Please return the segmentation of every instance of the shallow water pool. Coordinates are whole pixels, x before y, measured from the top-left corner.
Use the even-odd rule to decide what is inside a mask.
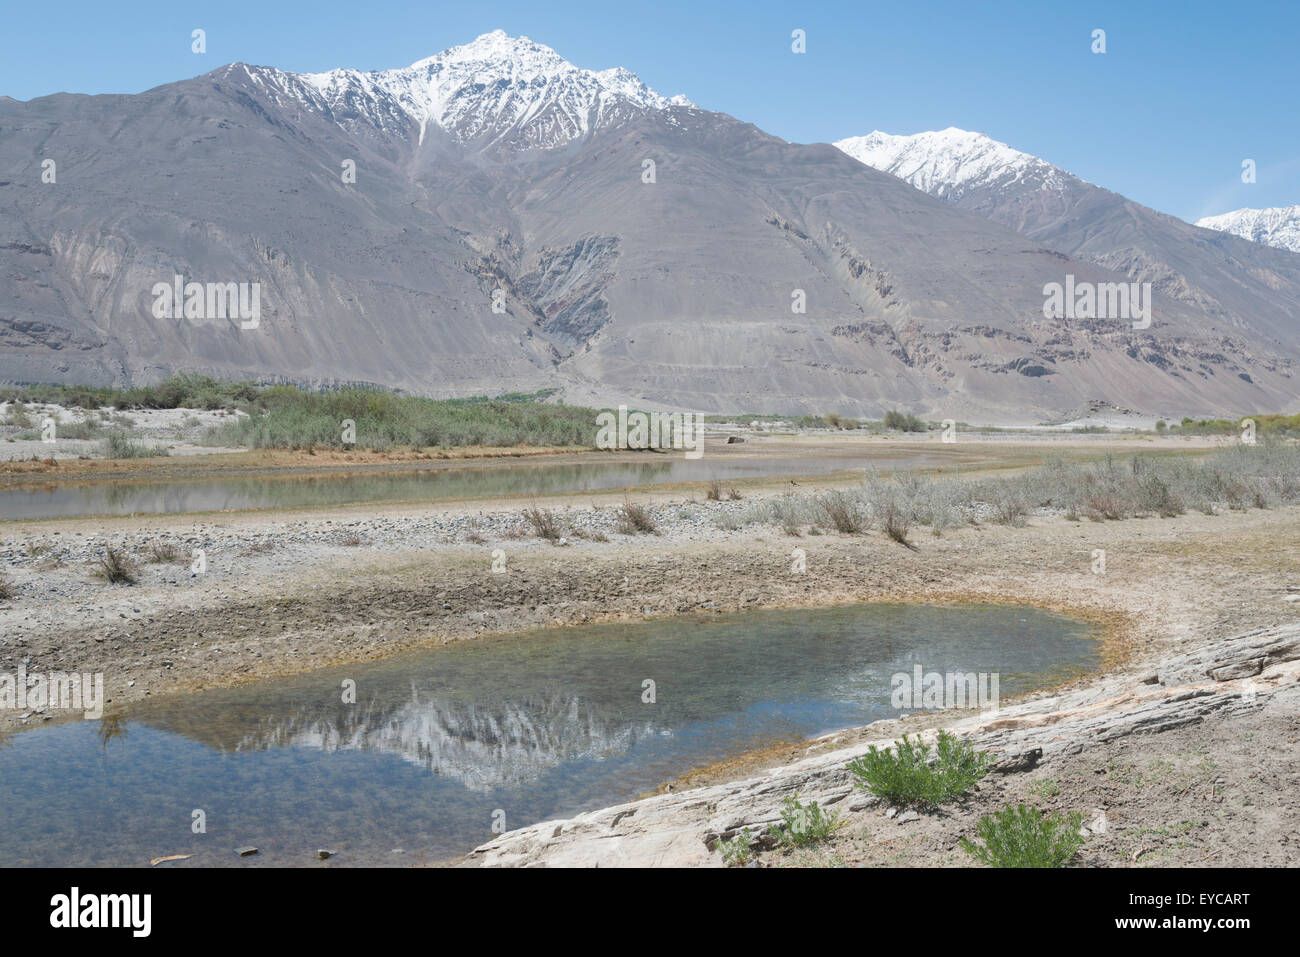
[[[0,748],[0,866],[147,865],[152,857],[195,854],[180,866],[315,865],[319,847],[339,852],[330,864],[401,864],[449,858],[491,839],[494,814],[510,828],[625,801],[691,769],[784,739],[799,738],[899,714],[890,701],[892,675],[914,672],[997,672],[1002,698],[1096,666],[1098,652],[1089,625],[1041,610],[985,605],[859,605],[813,610],[785,610],[548,630],[521,636],[459,643],[383,661],[158,701],[111,719],[50,724],[13,734]],[[343,682],[355,681],[355,704],[343,703]],[[206,833],[192,832],[195,810],[202,811]],[[239,858],[236,847],[258,846],[257,856]],[[653,681],[654,703],[646,703],[646,680]]]

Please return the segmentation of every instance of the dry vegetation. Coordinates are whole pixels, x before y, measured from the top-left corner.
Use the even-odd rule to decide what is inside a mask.
[[[770,523],[795,536],[824,529],[856,535],[874,527],[901,544],[909,545],[908,534],[913,526],[929,527],[936,536],[957,525],[984,522],[1020,527],[1034,514],[1059,514],[1071,520],[1107,521],[1146,516],[1172,517],[1194,510],[1210,515],[1221,509],[1268,508],[1300,501],[1300,447],[1292,444],[1262,442],[1256,446],[1237,445],[1199,459],[1185,456],[1157,457],[1139,454],[1088,464],[1070,463],[1060,456],[1037,468],[1016,476],[977,480],[906,473],[888,478],[869,473],[857,488],[812,496],[789,493],[756,502],[739,514],[723,515],[718,521],[729,529]]]

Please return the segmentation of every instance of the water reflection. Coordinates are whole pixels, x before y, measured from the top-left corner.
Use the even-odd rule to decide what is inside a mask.
[[[488,840],[493,811],[504,810],[511,827],[623,801],[689,769],[759,746],[890,716],[890,677],[920,664],[927,670],[998,671],[1004,696],[1043,682],[1045,673],[1093,666],[1096,648],[1080,623],[1046,612],[990,606],[926,607],[887,605],[772,612],[553,630],[523,637],[461,644],[375,663],[150,703],[104,721],[47,726],[14,735],[0,757],[0,864],[137,864],[162,854],[193,853],[196,865],[248,865],[232,853],[242,843],[263,848],[254,864],[308,864],[316,847],[338,845],[340,863],[391,862],[394,847],[438,860]],[[203,808],[210,826],[203,836],[188,831],[192,809]],[[344,704],[344,681],[356,681],[356,704]],[[644,680],[655,681],[655,703],[643,701]]]
[[[585,464],[519,464],[297,476],[263,476],[197,481],[140,482],[130,481],[0,488],[0,519],[26,519],[98,514],[171,514],[209,510],[325,506],[362,502],[534,496],[579,491],[594,491],[680,482],[729,481],[784,475],[819,475],[845,469],[924,467],[949,461],[940,453],[925,453],[852,457],[743,458],[731,456],[690,460],[662,454],[647,462],[603,462],[596,458]]]

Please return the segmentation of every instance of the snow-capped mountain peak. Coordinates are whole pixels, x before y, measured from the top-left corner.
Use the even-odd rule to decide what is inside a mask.
[[[1076,177],[1037,157],[1016,150],[981,133],[952,128],[907,135],[893,135],[879,131],[838,141],[832,145],[865,164],[898,177],[934,196],[954,201],[970,190],[995,185],[1027,185],[1046,190],[1060,189]]]
[[[517,149],[553,148],[640,112],[694,106],[683,97],[664,98],[628,70],[618,67],[598,72],[579,68],[543,44],[497,30],[403,68],[366,72],[343,68],[310,75],[261,70],[248,74],[269,93],[291,96],[328,111],[342,125],[365,120],[388,131],[415,126],[421,144],[429,127],[441,128],[461,143],[474,142],[482,148],[500,144]]]
[[[1228,233],[1263,244],[1300,253],[1300,205],[1258,209],[1244,208],[1222,214],[1199,219],[1195,225]]]

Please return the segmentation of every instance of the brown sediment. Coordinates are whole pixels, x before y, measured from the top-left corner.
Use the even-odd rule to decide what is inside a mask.
[[[191,454],[130,459],[76,458],[48,458],[44,453],[33,459],[0,460],[0,485],[70,481],[161,481],[275,474],[332,474],[468,464],[490,464],[495,461],[543,458],[577,462],[604,461],[648,461],[665,453],[597,450],[589,447],[520,445],[501,447],[479,446],[375,451],[362,448],[272,449],[203,452],[191,447]],[[1173,439],[1142,435],[1083,437],[1064,435],[945,444],[934,437],[901,439],[896,436],[843,434],[750,436],[749,442],[730,446],[725,440],[709,438],[707,446],[710,458],[794,458],[813,455],[848,456],[879,453],[929,453],[943,457],[959,468],[1003,469],[1039,464],[1047,452],[1063,451],[1086,458],[1111,452],[1173,453],[1203,451],[1221,444],[1220,440],[1202,437]]]
[[[361,449],[348,450],[324,448],[313,451],[278,449],[230,452],[224,451],[173,457],[165,456],[124,459],[83,458],[75,459],[0,460],[0,480],[15,484],[28,480],[123,480],[156,481],[221,477],[225,474],[244,475],[283,473],[339,474],[354,470],[380,470],[398,467],[431,467],[441,463],[472,463],[478,461],[592,454],[595,450],[572,447],[521,446],[503,447],[474,447],[443,449],[376,451]]]

